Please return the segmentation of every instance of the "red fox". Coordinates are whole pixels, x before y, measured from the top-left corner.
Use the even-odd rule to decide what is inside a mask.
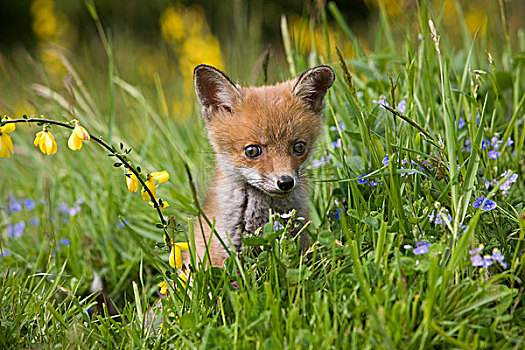
[[[205,122],[209,139],[215,154],[215,177],[203,210],[209,221],[215,220],[214,229],[231,252],[239,252],[243,238],[251,235],[268,221],[270,208],[275,213],[286,213],[295,208],[299,217],[308,218],[308,189],[304,172],[317,140],[321,134],[323,122],[321,116],[325,96],[335,79],[334,71],[329,66],[319,66],[306,71],[297,78],[271,86],[247,87],[236,85],[220,71],[208,65],[198,65],[194,71],[194,82],[197,96]],[[212,266],[222,267],[229,254],[203,219],[203,233],[197,224],[195,234],[196,255],[199,260],[208,261],[205,244],[209,244],[209,254]],[[299,236],[301,248],[306,248],[309,243],[308,233]],[[185,256],[186,263],[190,260]]]

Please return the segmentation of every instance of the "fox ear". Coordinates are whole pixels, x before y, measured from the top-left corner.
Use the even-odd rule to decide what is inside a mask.
[[[293,88],[293,94],[307,102],[315,113],[321,113],[324,105],[324,98],[328,90],[332,85],[335,79],[335,75],[331,67],[327,66],[318,66],[307,71],[297,78],[297,80]]]
[[[209,120],[217,112],[221,110],[230,113],[242,97],[241,93],[235,85],[224,73],[208,65],[199,65],[194,70],[194,82],[197,98],[201,106],[201,110],[204,117]]]

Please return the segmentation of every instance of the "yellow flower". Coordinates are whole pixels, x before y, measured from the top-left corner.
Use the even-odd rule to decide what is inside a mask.
[[[190,271],[183,267],[178,276],[179,280],[179,284],[180,284],[182,288],[186,289],[186,285],[189,278]],[[177,285],[177,290],[179,290],[178,286]]]
[[[138,188],[138,179],[135,174],[128,169],[126,175],[126,181],[128,189],[131,192],[137,192]]]
[[[166,295],[168,291],[168,287],[165,281],[163,281],[157,285],[161,288],[160,293],[161,294]]]
[[[57,151],[57,146],[54,138],[50,131],[46,129],[44,129],[44,130],[37,133],[34,141],[34,145],[40,147],[40,149],[44,154],[49,155],[55,154]]]
[[[165,169],[164,171],[158,172],[154,172],[150,174],[153,179],[158,181],[160,183],[168,181],[170,176],[168,172]]]
[[[70,137],[69,138],[68,143],[68,147],[72,150],[77,151],[75,150],[79,150],[82,148],[82,144],[84,140],[90,140],[90,136],[86,129],[80,125],[81,124],[77,121],[76,120],[76,124]]]
[[[187,242],[180,242],[176,243],[173,243],[169,259],[169,263],[172,268],[176,268],[178,269],[182,268],[182,258],[181,251],[184,250],[188,250],[189,246]]]
[[[148,189],[149,189],[153,196],[154,197],[156,197],[156,188],[155,181],[151,175],[151,174],[147,176],[146,185]],[[142,188],[141,195],[143,199],[143,200],[147,201],[151,200],[151,198],[148,192],[146,192],[145,188]]]
[[[162,201],[162,202],[161,206],[159,203],[159,209],[162,210],[170,206],[168,202],[166,201]],[[150,207],[151,205],[154,209],[155,207],[155,206],[153,202],[151,200],[149,203]]]
[[[16,127],[14,123],[10,123],[0,127],[0,157],[10,158],[14,151],[12,141],[10,137],[7,133],[14,131]],[[5,121],[12,119],[6,116],[2,120]]]

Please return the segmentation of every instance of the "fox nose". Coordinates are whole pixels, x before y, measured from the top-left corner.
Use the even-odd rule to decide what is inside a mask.
[[[277,181],[277,185],[280,190],[285,191],[290,191],[294,186],[295,185],[294,180],[291,176],[283,175],[285,176],[281,176]]]

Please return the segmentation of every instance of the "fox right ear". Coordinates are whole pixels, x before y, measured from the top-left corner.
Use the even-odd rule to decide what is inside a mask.
[[[223,112],[232,113],[233,109],[240,101],[242,94],[232,81],[222,72],[208,65],[199,65],[194,70],[194,81],[197,98],[201,106],[202,115],[208,120],[216,113],[221,111]]]

